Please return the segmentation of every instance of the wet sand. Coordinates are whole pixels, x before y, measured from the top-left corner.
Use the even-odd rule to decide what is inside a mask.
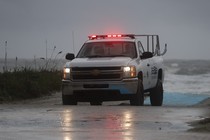
[[[16,102],[4,104],[0,104],[0,140],[24,140],[28,139],[33,140],[37,139],[44,140],[55,140],[94,139],[133,140],[141,139],[148,140],[184,140],[188,139],[195,140],[210,140],[210,133],[207,131],[202,131],[194,129],[199,127],[193,122],[202,121],[203,124],[207,124],[210,112],[210,99],[193,106],[171,106],[153,107],[148,105],[140,107],[134,106],[129,106],[128,102],[108,102],[103,104],[103,106],[90,106],[89,103],[81,103],[77,106],[63,106],[61,103],[61,93],[57,93],[52,96],[44,97],[40,99],[36,99]]]
[[[210,97],[206,99],[195,105],[193,106],[196,107],[210,107]]]
[[[188,131],[193,132],[197,132],[206,133],[210,133],[210,98],[208,98],[199,103],[193,106],[193,107],[197,108],[195,107],[200,108],[206,108],[207,110],[206,114],[207,114],[205,118],[203,118],[200,120],[196,120],[192,122],[188,123],[194,128],[192,128]]]

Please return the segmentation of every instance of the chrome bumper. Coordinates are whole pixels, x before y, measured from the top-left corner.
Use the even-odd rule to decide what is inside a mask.
[[[98,91],[100,95],[100,91],[101,91],[108,94],[112,91],[116,91],[120,93],[120,95],[124,95],[135,94],[137,91],[138,82],[138,78],[132,78],[130,79],[126,79],[119,81],[82,81],[74,82],[70,80],[62,80],[62,94],[65,95],[75,95],[78,91],[82,91],[87,93],[93,91]]]

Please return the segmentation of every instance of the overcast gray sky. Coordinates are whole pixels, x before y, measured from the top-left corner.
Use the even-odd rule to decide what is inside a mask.
[[[0,58],[4,58],[4,49],[5,41],[7,41],[8,53],[8,58],[22,58],[45,57],[46,47],[46,41],[47,39],[48,56],[49,58],[55,45],[56,47],[55,53],[62,51],[65,53],[69,52],[73,52],[73,43],[72,34],[74,31],[74,39],[75,49],[77,53],[83,43],[87,40],[87,36],[91,34],[129,33],[142,34],[156,34],[160,35],[160,41],[163,49],[164,43],[168,43],[168,51],[164,58],[171,59],[171,58],[186,59],[210,59],[210,0],[0,0]]]

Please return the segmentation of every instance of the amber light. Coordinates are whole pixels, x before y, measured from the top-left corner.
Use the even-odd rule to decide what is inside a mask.
[[[136,75],[136,71],[135,67],[131,67],[131,68],[130,72],[131,70],[130,75],[131,77],[135,77]]]

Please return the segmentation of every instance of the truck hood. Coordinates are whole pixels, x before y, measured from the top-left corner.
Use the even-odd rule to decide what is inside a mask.
[[[65,66],[66,67],[100,67],[109,66],[107,67],[112,66],[126,66],[130,63],[132,59],[128,57],[108,57],[104,58],[76,58],[70,62],[67,62]]]

